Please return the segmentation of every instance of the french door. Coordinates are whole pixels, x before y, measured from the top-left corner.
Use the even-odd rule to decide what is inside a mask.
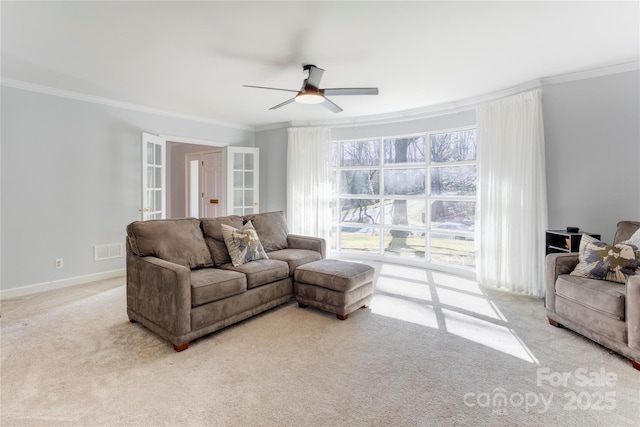
[[[227,214],[243,215],[255,213],[259,213],[259,149],[251,147],[241,147],[227,146]]]
[[[142,194],[140,211],[142,220],[161,219],[166,217],[166,175],[165,171],[166,157],[166,142],[163,138],[147,133],[142,133],[141,148]]]
[[[226,156],[218,157],[218,162],[213,155],[209,161],[212,168],[204,168],[199,172],[200,178],[194,177],[194,182],[203,181],[207,182],[210,177],[212,182],[218,177],[225,179],[227,183],[219,181],[209,189],[206,184],[197,190],[201,197],[205,197],[208,203],[200,203],[200,206],[210,204],[213,209],[202,212],[206,216],[232,214],[241,215],[259,213],[259,148],[245,147],[225,146]],[[141,219],[146,220],[166,218],[167,195],[166,186],[166,138],[142,132],[141,147],[141,168],[142,174]],[[195,209],[191,205],[189,192],[185,194],[190,184],[183,187],[182,194],[176,194],[176,189],[172,190],[173,196],[181,198],[188,201],[188,213]],[[225,203],[219,203],[220,185],[226,186],[226,209],[220,209]],[[187,177],[188,183],[193,177]],[[226,176],[222,171],[226,170]]]

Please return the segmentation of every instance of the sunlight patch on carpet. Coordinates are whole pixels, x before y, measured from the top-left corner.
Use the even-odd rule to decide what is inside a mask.
[[[375,314],[436,329],[438,328],[438,322],[433,307],[410,300],[383,295],[375,295],[371,307],[371,312]]]
[[[389,277],[381,275],[378,279],[376,286],[378,292],[383,292],[395,295],[428,301],[432,300],[429,286],[424,282],[409,281],[406,279],[395,277]]]
[[[451,310],[443,309],[447,332],[496,350],[502,353],[508,354],[530,363],[539,363],[533,355],[529,349],[509,328],[471,316],[456,312]]]

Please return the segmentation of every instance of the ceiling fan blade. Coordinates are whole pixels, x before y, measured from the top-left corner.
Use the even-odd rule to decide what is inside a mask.
[[[327,96],[348,95],[378,95],[378,88],[372,88],[328,88],[320,90]]]
[[[336,113],[343,111],[340,107],[327,98],[325,96],[325,99],[323,103],[321,105],[333,112]]]
[[[315,88],[319,88],[320,81],[322,77],[324,70],[313,65],[307,65],[303,66],[303,70],[308,70],[309,74],[308,78],[306,80],[306,84],[314,87]]]
[[[269,110],[272,110],[277,109],[295,101],[295,97],[294,97],[275,106],[270,108]]]
[[[263,89],[274,90],[283,91],[292,92],[296,93],[300,91],[296,90],[286,89],[279,88],[267,87],[259,86],[247,85],[243,85],[243,87],[254,88]]]

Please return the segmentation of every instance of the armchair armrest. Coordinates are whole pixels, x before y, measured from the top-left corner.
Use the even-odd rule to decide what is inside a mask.
[[[550,312],[555,312],[555,284],[559,275],[568,274],[572,271],[578,263],[578,253],[555,253],[546,255],[545,284],[545,306]]]
[[[191,332],[191,277],[189,268],[151,256],[143,257],[127,254],[127,305],[129,310],[141,315],[158,326],[172,334],[179,335]]]
[[[289,234],[287,237],[288,247],[292,249],[305,249],[315,251],[321,254],[322,259],[325,259],[326,255],[326,243],[324,239],[315,237],[296,235]]]
[[[640,275],[629,276],[625,284],[626,290],[626,305],[625,309],[627,326],[628,340],[629,347],[640,352]]]

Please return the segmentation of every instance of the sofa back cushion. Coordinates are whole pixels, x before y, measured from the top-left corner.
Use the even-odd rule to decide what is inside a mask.
[[[265,251],[268,252],[285,249],[288,247],[287,240],[288,230],[285,216],[283,211],[270,212],[246,215],[244,217],[245,222],[251,221],[256,231]]]
[[[205,241],[208,247],[215,265],[218,266],[224,264],[231,263],[231,258],[225,243],[221,225],[224,224],[239,230],[243,225],[243,217],[235,215],[231,215],[227,216],[212,218],[201,218],[201,226],[204,233]]]
[[[154,256],[167,261],[183,265],[191,269],[196,268],[213,266],[213,262],[200,227],[200,220],[193,218],[186,218],[182,219],[172,219],[141,221],[133,222],[126,227],[128,238],[133,253],[140,256]]]
[[[640,228],[640,222],[632,221],[622,221],[618,223],[616,232],[614,237],[613,244],[617,244],[627,240]]]

